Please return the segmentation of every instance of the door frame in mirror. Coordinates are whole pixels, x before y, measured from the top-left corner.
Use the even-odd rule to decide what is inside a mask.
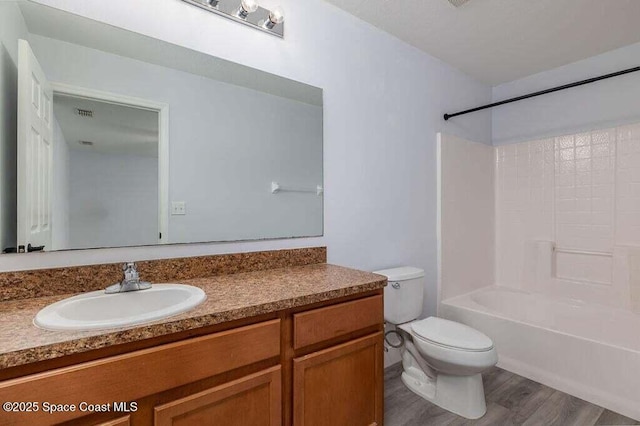
[[[154,111],[158,112],[158,191],[158,245],[168,244],[169,238],[169,208],[168,204],[169,194],[169,104],[157,101],[108,92],[52,81],[50,84],[54,94],[66,95],[117,104]]]

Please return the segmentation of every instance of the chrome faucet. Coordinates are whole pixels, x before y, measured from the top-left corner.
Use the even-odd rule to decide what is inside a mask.
[[[134,262],[130,262],[123,265],[124,278],[122,282],[110,286],[105,289],[105,294],[119,293],[124,292],[137,291],[151,288],[152,286],[150,282],[140,281],[139,275]]]

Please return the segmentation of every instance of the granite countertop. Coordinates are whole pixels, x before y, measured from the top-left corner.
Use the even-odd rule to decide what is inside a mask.
[[[33,319],[39,310],[52,303],[74,295],[70,294],[0,302],[0,369],[33,363],[119,344],[127,343],[269,313],[382,288],[386,285],[386,278],[375,274],[327,264],[308,265],[183,280],[178,282],[199,287],[205,291],[207,298],[202,304],[188,312],[151,323],[118,329],[83,331],[50,331],[41,329],[33,325]]]

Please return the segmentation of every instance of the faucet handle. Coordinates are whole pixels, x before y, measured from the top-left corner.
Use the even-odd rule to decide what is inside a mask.
[[[134,262],[127,262],[122,265],[122,270],[125,271],[129,270],[131,269],[136,270],[136,266]]]
[[[151,282],[146,282],[140,281],[139,274],[136,268],[136,264],[132,262],[127,262],[122,265],[122,269],[124,273],[124,278],[121,282],[108,287],[104,290],[106,294],[120,293],[148,289],[152,288]]]
[[[124,281],[126,282],[135,281],[139,281],[139,275],[136,269],[136,265],[132,262],[128,262],[128,263],[123,264],[124,277]]]

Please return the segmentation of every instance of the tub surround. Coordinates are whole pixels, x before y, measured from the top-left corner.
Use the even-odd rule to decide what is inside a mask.
[[[496,343],[502,368],[631,417],[640,419],[640,341],[635,331],[640,324],[640,275],[635,268],[640,250],[640,194],[637,190],[640,178],[640,124],[636,123],[493,147],[493,162],[477,162],[468,167],[456,167],[474,157],[475,147],[448,137],[447,149],[440,150],[441,260],[441,284],[439,316],[468,325],[485,333]],[[494,211],[477,207],[471,216],[458,213],[470,209],[448,209],[466,189],[478,187],[480,180],[474,176],[483,173],[485,177],[494,176],[494,182],[474,190],[495,201]],[[468,232],[483,216],[495,220],[495,239]],[[496,254],[494,259],[472,264],[462,255],[477,247]],[[486,274],[487,268],[495,269],[490,276]]]
[[[495,255],[493,248],[495,239],[494,182],[493,165],[495,156],[493,147],[480,143],[445,134],[438,134],[439,180],[438,214],[440,226],[439,251],[439,292],[442,300],[461,295],[494,283],[495,279],[494,269]]]
[[[635,189],[640,179],[640,124],[636,123],[496,147],[496,284],[544,294],[553,297],[570,297],[617,308],[632,309],[634,295],[639,292],[637,284],[630,280],[629,255],[640,246],[640,193]]]
[[[258,252],[255,259],[250,259],[252,254],[211,256],[213,265],[206,265],[206,258],[202,258],[202,265],[198,259],[174,259],[160,262],[152,282],[177,282],[200,287],[207,293],[207,300],[191,311],[153,323],[121,329],[76,332],[43,330],[34,326],[32,321],[36,313],[45,306],[79,292],[78,291],[48,296],[11,300],[0,303],[0,309],[3,313],[0,323],[0,369],[9,368],[121,344],[133,342],[267,314],[279,311],[359,294],[383,288],[386,283],[385,278],[374,274],[322,263],[265,269],[269,265],[279,266],[288,262],[322,260],[327,251],[323,248],[274,252]],[[236,272],[240,269],[247,269],[252,265],[259,270],[189,279],[180,279],[180,275],[203,273],[213,274],[215,270]],[[63,270],[23,272],[27,276],[53,276],[64,277]],[[138,263],[146,267],[140,271],[152,270],[154,261]],[[114,268],[119,265],[100,265],[97,270],[102,271]],[[183,265],[191,262],[198,266],[185,271]],[[69,268],[86,272],[92,267]],[[240,265],[241,258],[249,258],[245,266]],[[147,279],[149,275],[142,271],[140,276]],[[84,290],[94,290],[95,288],[80,287]]]

